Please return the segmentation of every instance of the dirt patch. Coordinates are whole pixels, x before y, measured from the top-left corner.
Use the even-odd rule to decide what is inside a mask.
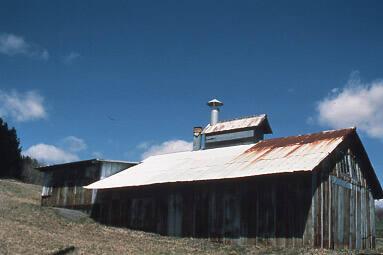
[[[61,208],[53,208],[58,215],[68,220],[77,222],[79,221],[88,219],[88,215],[82,212],[77,210],[73,210]]]

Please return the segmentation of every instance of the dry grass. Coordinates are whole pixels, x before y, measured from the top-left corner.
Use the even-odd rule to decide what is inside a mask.
[[[200,239],[166,237],[158,235],[125,229],[103,226],[87,218],[81,218],[77,220],[70,220],[62,216],[53,208],[40,207],[40,195],[41,187],[9,180],[0,180],[0,254],[53,254],[58,251],[67,249],[75,254],[351,254],[347,251],[332,251],[305,249],[295,250],[283,250],[260,248],[253,246],[240,246],[219,244]]]

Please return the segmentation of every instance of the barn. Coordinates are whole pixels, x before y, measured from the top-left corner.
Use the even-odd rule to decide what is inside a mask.
[[[47,166],[37,168],[39,171],[43,172],[44,180],[41,198],[41,204],[44,206],[50,206],[68,208],[82,210],[90,213],[93,204],[96,199],[97,194],[97,190],[87,190],[82,187],[112,175],[137,164],[138,163],[132,162],[107,160],[93,159],[86,160]]]
[[[223,104],[217,100],[213,100],[208,103],[212,108],[210,124],[203,129],[199,127],[193,129],[194,141],[193,151],[174,153],[149,157],[139,164],[109,177],[86,186],[86,189],[99,190],[92,212],[93,217],[103,223],[167,235],[208,238],[215,241],[243,244],[260,244],[281,247],[309,247],[362,249],[375,248],[375,222],[374,199],[383,198],[383,192],[374,170],[355,128],[326,131],[310,134],[269,139],[263,137],[272,132],[266,115],[248,117],[225,121],[218,121],[219,107]]]

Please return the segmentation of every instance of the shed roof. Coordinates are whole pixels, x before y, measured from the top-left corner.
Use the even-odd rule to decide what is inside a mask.
[[[93,158],[95,159],[90,159],[77,161],[64,163],[51,165],[43,166],[36,168],[37,170],[42,171],[46,171],[53,170],[58,168],[74,166],[85,165],[94,164],[100,162],[105,162],[122,164],[131,165],[135,165],[139,163],[139,162],[124,161],[118,160],[113,160],[101,159]]]
[[[213,180],[236,178],[272,174],[297,172],[314,170],[348,135],[356,133],[354,128],[322,132],[313,134],[280,138],[264,140],[255,144],[235,146],[190,152],[183,152],[153,156],[146,159],[140,164],[123,171],[112,176],[84,187],[90,189],[98,189],[139,186],[164,183],[187,182]],[[378,181],[377,184],[382,191]]]
[[[208,124],[203,131],[203,134],[210,135],[222,133],[227,133],[235,131],[248,130],[252,129],[259,128],[263,130],[265,134],[271,134],[272,132],[271,128],[268,122],[266,113],[261,115],[241,118],[231,120],[221,121],[213,125]]]

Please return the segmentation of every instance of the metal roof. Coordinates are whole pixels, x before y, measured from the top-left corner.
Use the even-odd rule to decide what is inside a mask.
[[[99,162],[105,162],[116,163],[134,165],[138,164],[139,162],[124,161],[118,160],[113,160],[101,159],[93,158],[95,159],[90,159],[77,161],[64,163],[51,165],[44,166],[38,167],[35,169],[42,171],[52,170],[56,168],[67,166],[78,165],[89,164],[93,164]]]
[[[84,187],[90,189],[99,189],[149,185],[163,183],[186,182],[225,179],[301,171],[312,171],[317,166],[344,140],[347,135],[355,131],[355,129],[342,129],[344,130],[329,131],[313,134],[265,140],[255,144],[235,146],[205,150],[188,152],[184,152],[153,156],[146,159],[140,164],[135,166],[102,180]]]
[[[249,129],[253,129],[257,127],[263,128],[265,133],[268,134],[272,133],[270,126],[267,119],[267,115],[265,114],[264,114],[256,116],[248,117],[224,121],[221,121],[213,125],[209,124],[207,125],[203,131],[203,134],[208,134],[206,135],[212,134],[225,133],[229,132]]]
[[[214,99],[210,100],[207,104],[209,106],[221,106],[224,104],[222,102],[216,99]]]

